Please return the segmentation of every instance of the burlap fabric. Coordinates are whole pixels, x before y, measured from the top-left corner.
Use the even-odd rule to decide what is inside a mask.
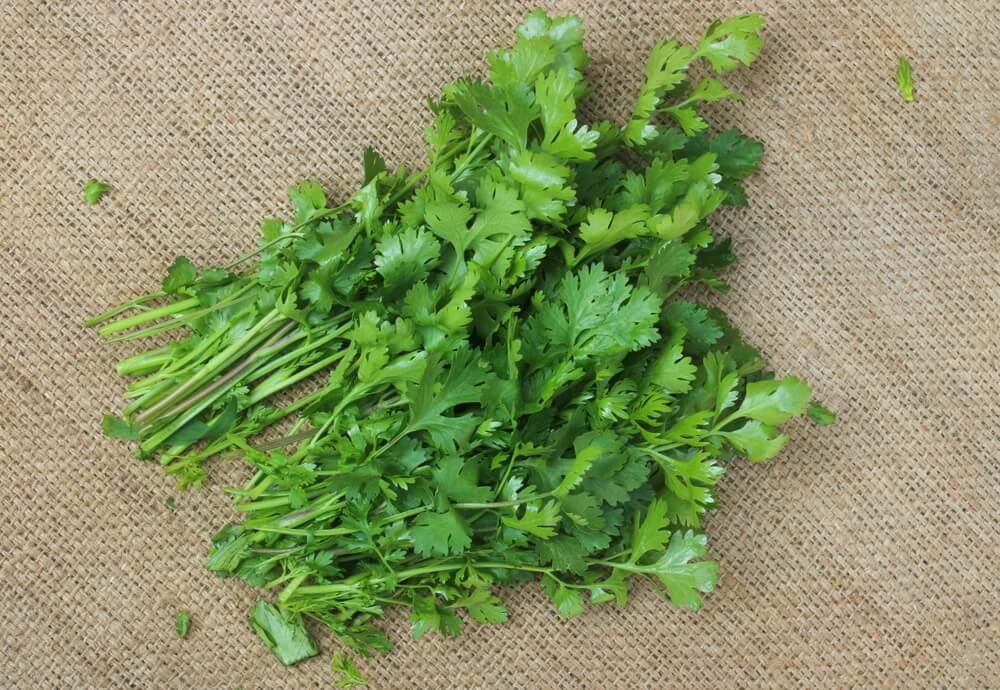
[[[599,608],[569,623],[559,620],[536,587],[509,594],[510,625],[470,627],[463,638],[408,640],[405,617],[393,613],[386,625],[398,648],[390,657],[361,663],[375,688],[1000,688],[1000,527],[998,523],[1000,393],[997,99],[999,8],[994,0],[934,2],[667,2],[552,2],[549,10],[582,14],[593,59],[591,114],[624,118],[653,40],[673,33],[690,41],[711,17],[753,9],[769,15],[766,49],[756,67],[729,80],[747,101],[713,114],[766,140],[766,163],[750,184],[751,208],[721,215],[717,225],[735,236],[742,261],[728,274],[736,289],[720,301],[780,372],[799,372],[842,418],[834,429],[799,426],[781,459],[763,466],[734,465],[722,486],[722,508],[710,525],[713,553],[722,561],[722,582],[701,613],[677,612],[641,586],[627,609]],[[358,183],[361,146],[371,142],[393,162],[420,163],[426,97],[451,77],[483,65],[485,48],[508,43],[527,3],[273,2],[0,2],[0,422],[0,686],[15,688],[328,688],[328,654],[290,671],[279,666],[244,623],[254,591],[201,569],[209,534],[232,516],[219,487],[243,474],[240,466],[217,467],[206,490],[187,492],[168,510],[174,482],[99,433],[100,415],[118,409],[122,385],[111,365],[131,348],[103,346],[80,326],[83,317],[153,285],[175,254],[219,262],[252,248],[259,218],[285,210],[284,189],[302,176],[316,177],[340,197]],[[918,101],[901,103],[893,79],[898,54],[912,58]],[[83,205],[80,184],[91,175],[116,189],[96,208]],[[194,615],[189,640],[176,639],[172,618],[183,607]]]

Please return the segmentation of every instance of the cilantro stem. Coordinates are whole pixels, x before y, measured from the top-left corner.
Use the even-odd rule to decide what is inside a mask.
[[[681,279],[665,293],[662,295],[662,299],[665,301],[675,294],[679,289],[686,285],[688,281],[685,279]]]
[[[497,502],[469,503],[455,503],[452,507],[465,510],[488,510],[500,508],[514,507],[525,503],[549,497],[554,494],[554,490],[546,493],[532,495],[524,498],[511,501]]]
[[[275,245],[289,239],[300,239],[305,236],[301,233],[291,231],[262,245],[255,250],[235,259],[222,267],[224,270],[228,270],[260,254]]]
[[[223,301],[207,307],[188,313],[165,322],[153,325],[141,330],[118,335],[108,339],[108,342],[120,342],[140,339],[175,330],[189,324],[198,319],[225,308],[230,307],[253,298],[253,295],[245,295],[244,293],[255,285],[251,282],[237,293]]]
[[[312,223],[334,215],[348,207],[350,203],[345,203],[336,207],[327,209],[315,214],[308,219],[292,227],[289,231],[257,248],[257,249],[238,258],[223,266],[223,270],[228,270],[260,254],[276,244],[289,239],[300,239],[306,237],[299,231]]]
[[[166,305],[112,322],[99,330],[100,337],[106,337],[135,326],[179,313],[200,305],[197,297],[191,297],[183,300],[177,300]]]
[[[318,361],[293,375],[266,386],[262,385],[254,388],[250,395],[249,404],[255,404],[303,380],[343,358],[348,351],[344,349],[331,354],[325,358]]]
[[[385,202],[384,207],[389,208],[409,192],[425,177],[432,173],[435,168],[431,165],[410,175],[399,189]],[[453,146],[443,152],[437,159],[443,158],[447,158],[453,155],[463,146],[460,141],[459,144]]]
[[[228,387],[259,359],[258,351],[247,356],[233,367],[223,376],[167,411],[156,416],[161,419],[167,419],[183,411],[203,398]],[[281,338],[293,327],[295,323],[289,322],[276,332],[269,343],[274,344],[281,342]]]
[[[510,459],[503,475],[494,493],[494,498],[500,496],[509,478],[518,455],[518,450],[519,446],[515,443],[512,450]]]
[[[219,353],[183,384],[176,388],[172,393],[141,415],[136,421],[140,424],[147,424],[156,418],[185,395],[200,386],[220,368],[229,364],[231,360],[240,355],[262,332],[267,334],[267,330],[280,315],[275,311],[271,311],[266,315],[240,339]]]
[[[173,343],[120,360],[116,365],[115,370],[121,376],[134,376],[157,370],[163,365],[173,361],[175,355],[172,351]]]
[[[166,292],[158,291],[136,297],[130,300],[88,319],[84,322],[84,326],[88,328],[98,325],[130,309],[139,307],[147,302],[166,296]]]

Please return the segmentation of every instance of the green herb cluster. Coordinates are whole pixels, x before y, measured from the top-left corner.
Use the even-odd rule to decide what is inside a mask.
[[[538,580],[562,617],[579,616],[588,604],[625,603],[633,577],[649,579],[673,604],[697,610],[716,583],[717,563],[707,560],[702,515],[715,506],[714,487],[733,456],[766,461],[786,444],[779,426],[810,408],[810,387],[795,377],[777,378],[720,312],[677,296],[681,287],[696,284],[727,291],[719,272],[734,260],[729,240],[716,237],[706,221],[722,204],[746,205],[742,182],[757,166],[763,146],[735,130],[711,134],[698,106],[737,96],[714,77],[692,78],[688,68],[698,63],[719,74],[753,62],[761,47],[762,18],[752,14],[712,23],[695,47],[669,39],[653,47],[635,108],[626,124],[579,122],[576,104],[588,94],[580,21],[534,11],[519,26],[515,46],[489,54],[489,82],[467,76],[445,86],[426,133],[429,165],[419,172],[391,171],[373,150],[366,151],[361,189],[343,203],[332,203],[317,184],[305,181],[290,189],[294,218],[265,220],[259,250],[224,267],[200,269],[182,256],[171,266],[160,291],[133,300],[92,320],[109,340],[131,340],[183,329],[185,337],[119,362],[118,373],[133,377],[123,418],[105,418],[106,433],[139,442],[141,457],[155,457],[185,485],[203,480],[205,459],[236,452],[255,470],[247,484],[231,492],[244,519],[216,533],[206,567],[276,594],[277,607],[262,601],[252,610],[251,623],[284,664],[317,653],[302,616],[322,623],[362,655],[390,648],[375,622],[390,604],[409,607],[413,636],[461,633],[464,615],[480,623],[504,623],[508,614],[493,588]],[[254,442],[251,437],[287,418],[292,428],[277,441]],[[310,378],[309,392],[275,399]],[[832,422],[829,411],[813,407],[814,420]]]

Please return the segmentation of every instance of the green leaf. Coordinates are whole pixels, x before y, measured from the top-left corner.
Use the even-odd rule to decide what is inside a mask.
[[[506,88],[530,85],[551,65],[556,55],[555,47],[549,37],[520,38],[511,49],[491,52],[489,56],[491,80],[495,86]]]
[[[425,278],[438,260],[440,255],[440,245],[430,233],[410,228],[396,234],[387,236],[378,243],[375,258],[376,271],[383,277],[386,291],[391,294],[404,291],[417,282]]]
[[[587,56],[582,46],[583,36],[582,22],[579,17],[571,15],[559,17],[549,17],[543,9],[535,9],[527,15],[517,30],[518,41],[545,38],[550,40],[557,51],[552,64],[553,69],[566,69],[574,79],[579,79],[582,70],[587,62]]]
[[[228,399],[223,409],[212,423],[208,425],[201,439],[205,441],[212,441],[222,437],[234,426],[237,418],[237,408],[238,406],[236,397],[233,396]]]
[[[557,535],[548,539],[537,542],[536,547],[542,562],[549,563],[555,571],[563,571],[581,574],[588,568],[585,558],[588,554],[587,551],[576,537],[565,535]]]
[[[661,305],[660,299],[644,288],[632,288],[623,273],[610,275],[600,263],[593,263],[565,276],[559,287],[557,300],[547,301],[525,324],[525,361],[538,365],[546,360],[545,353],[572,358],[607,356],[643,349],[659,338],[659,333],[655,327]]]
[[[320,211],[325,210],[327,198],[321,186],[315,182],[304,180],[298,184],[289,188],[288,194],[295,211],[295,219],[297,224],[301,224],[310,220]]]
[[[599,133],[585,126],[578,126],[576,115],[576,104],[573,95],[578,82],[566,68],[550,72],[539,78],[535,85],[535,100],[540,109],[544,135],[541,148],[554,155],[569,160],[588,160],[594,157],[592,151],[598,141]]]
[[[689,139],[682,150],[683,155],[693,159],[708,153],[715,153],[715,160],[722,178],[717,186],[727,194],[726,203],[737,206],[746,206],[746,198],[741,181],[756,170],[763,153],[763,146],[761,142],[745,135],[734,129],[729,129],[712,138],[705,133]]]
[[[118,417],[110,415],[105,415],[102,422],[103,433],[107,436],[113,438],[118,438],[131,441],[136,441],[140,440],[139,430],[138,427]]]
[[[313,262],[322,267],[330,265],[340,267],[338,260],[342,259],[344,254],[359,232],[359,226],[340,222],[332,224],[327,222],[319,222],[310,230],[306,232],[306,236],[295,244],[295,254],[300,260]]]
[[[560,222],[570,204],[575,200],[575,191],[568,183],[572,172],[570,168],[564,165],[552,155],[541,151],[522,150],[507,162],[507,168],[511,179],[521,185],[521,194],[528,217],[545,222]]]
[[[632,537],[630,562],[635,564],[647,553],[661,551],[671,537],[668,530],[669,522],[667,515],[667,505],[663,500],[657,499],[651,503],[644,518],[640,523],[637,518]]]
[[[707,129],[708,124],[698,113],[694,107],[687,106],[670,108],[667,112],[674,118],[681,129],[688,136],[693,136]]]
[[[811,395],[810,387],[798,378],[789,376],[779,380],[771,380],[759,381],[747,384],[744,399],[738,410],[739,416],[755,419],[770,425],[781,425],[791,417],[805,414]]]
[[[318,654],[319,650],[305,626],[301,615],[277,608],[265,600],[258,600],[251,611],[249,619],[250,625],[283,665],[288,666]]]
[[[911,65],[907,57],[899,56],[896,78],[899,91],[901,98],[906,102],[912,102],[914,99],[914,89],[912,79]]]
[[[624,131],[625,141],[632,146],[640,146],[653,140],[657,135],[657,131],[650,121],[664,96],[672,91],[684,81],[687,69],[694,58],[694,51],[688,46],[680,44],[674,40],[659,42],[652,50],[645,67],[645,80],[631,117]]]
[[[526,147],[528,127],[538,116],[537,106],[534,105],[531,92],[524,88],[511,87],[507,88],[491,87],[476,79],[461,79],[445,87],[446,97],[457,106],[463,115],[474,125],[504,141],[515,150],[522,150]]]
[[[721,434],[752,462],[767,460],[777,455],[787,442],[787,436],[781,434],[774,428],[760,421],[752,419],[737,429],[721,433]]]
[[[465,607],[472,619],[480,623],[495,624],[501,624],[507,622],[508,618],[507,612],[500,600],[487,589],[479,589],[460,599],[456,602],[456,606]]]
[[[414,596],[410,610],[411,636],[415,641],[430,632],[439,630],[441,625],[441,616],[435,598],[431,596]]]
[[[241,527],[227,525],[215,534],[212,539],[212,546],[204,567],[210,571],[224,575],[233,574],[249,553],[250,538]]]
[[[702,601],[700,594],[713,591],[717,582],[718,563],[709,561],[691,562],[705,555],[706,536],[689,531],[685,532],[675,532],[672,536],[668,547],[661,557],[649,567],[649,571],[657,577],[663,584],[673,605],[679,607],[686,607],[696,611],[701,607]]]
[[[191,616],[189,612],[184,609],[176,614],[175,629],[177,636],[182,639],[186,639],[189,632],[191,621]]]
[[[737,94],[728,89],[724,84],[712,78],[705,78],[700,81],[696,87],[688,96],[687,100],[702,102],[714,102],[726,99],[739,98]]]
[[[363,179],[362,186],[366,185],[374,179],[378,175],[387,170],[385,162],[381,155],[372,146],[366,146],[363,153]]]
[[[166,442],[168,446],[186,446],[194,443],[205,437],[209,431],[209,425],[197,419],[193,419],[182,426],[169,437]]]
[[[414,551],[418,554],[429,557],[434,556],[444,557],[450,554],[457,555],[465,551],[471,543],[471,538],[469,528],[464,519],[459,516],[453,509],[442,513],[427,511],[417,517],[410,532],[413,540]]]
[[[90,179],[83,185],[83,193],[85,201],[88,205],[96,205],[107,191],[112,190],[111,186],[100,182],[95,179]]]
[[[555,535],[555,528],[561,519],[558,502],[551,500],[540,507],[527,504],[521,517],[506,515],[501,517],[502,522],[512,528],[529,533],[541,539],[548,539]]]
[[[488,501],[493,497],[493,487],[478,485],[479,467],[475,460],[466,460],[458,456],[451,456],[438,461],[432,472],[438,491],[456,502],[469,502],[476,503]]]
[[[671,327],[675,329],[683,329],[685,335],[684,344],[686,350],[694,354],[704,354],[722,335],[722,330],[718,323],[710,317],[706,309],[694,303],[682,300],[678,300],[671,303],[666,310],[666,318]]]
[[[676,284],[676,278],[683,278],[688,276],[695,261],[695,255],[690,246],[682,242],[675,241],[661,243],[655,251],[651,254],[644,272],[647,283],[654,291],[663,294],[669,293],[672,285]]]
[[[833,425],[836,421],[836,415],[830,410],[818,402],[814,401],[808,406],[807,413],[813,422],[821,426]]]
[[[481,367],[473,350],[462,349],[452,354],[445,374],[444,359],[437,355],[428,362],[412,400],[410,421],[407,427],[408,432],[426,431],[435,446],[450,453],[455,452],[457,445],[465,441],[479,422],[477,418],[468,414],[453,416],[444,416],[445,412],[459,405],[479,401],[482,389],[489,377]]]
[[[741,65],[750,65],[756,58],[763,44],[758,32],[765,26],[765,20],[763,16],[751,13],[734,17],[724,21],[716,20],[710,24],[699,43],[696,57],[705,57],[717,72],[727,72]]]
[[[557,497],[564,497],[581,482],[584,476],[597,459],[603,455],[606,449],[599,444],[588,445],[577,451],[575,457],[566,474],[560,483],[551,494]]]
[[[585,605],[582,593],[578,590],[568,587],[546,575],[542,580],[542,586],[549,598],[556,607],[561,617],[567,619],[581,615],[585,609]]]
[[[646,223],[650,217],[649,208],[643,204],[638,204],[614,214],[604,209],[595,209],[589,212],[586,220],[580,227],[580,236],[584,243],[584,247],[577,261],[584,257],[607,249],[625,240],[634,238],[647,233]]]
[[[184,288],[194,283],[197,278],[197,269],[190,260],[183,256],[178,256],[169,268],[165,277],[162,282],[162,290],[169,294],[177,294]]]

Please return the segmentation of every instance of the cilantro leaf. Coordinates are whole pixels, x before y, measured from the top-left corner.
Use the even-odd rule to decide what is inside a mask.
[[[561,518],[558,503],[554,501],[549,501],[541,506],[527,505],[524,511],[520,517],[507,515],[502,516],[501,520],[505,525],[531,534],[541,539],[548,539],[555,535],[555,528]]]
[[[366,185],[374,179],[378,175],[387,170],[385,162],[381,155],[372,146],[366,146],[363,153],[363,177],[362,186]]]
[[[550,577],[543,577],[542,582],[543,589],[558,611],[560,616],[567,619],[581,615],[585,609],[583,595],[578,589],[572,588]]]
[[[497,624],[505,623],[508,619],[507,611],[498,598],[487,589],[479,589],[474,591],[469,595],[456,601],[456,606],[465,607],[472,619],[480,623]]]
[[[478,423],[477,417],[468,414],[446,417],[443,413],[459,405],[476,401],[480,398],[482,386],[489,380],[487,374],[479,365],[474,352],[470,350],[458,350],[451,357],[445,374],[445,359],[439,356],[431,359],[426,366],[420,383],[416,388],[410,409],[411,414],[407,429],[408,433],[426,430],[435,446],[449,452],[454,452],[457,444],[464,442]],[[436,382],[443,375],[441,383]]]
[[[487,501],[492,497],[493,491],[491,487],[478,485],[478,477],[479,471],[476,463],[471,461],[465,461],[459,456],[450,456],[439,461],[432,472],[434,479],[439,491],[454,501],[475,503]]]
[[[795,377],[790,376],[779,380],[771,380],[759,381],[747,384],[744,399],[737,412],[739,416],[753,419],[772,425],[782,424],[792,417],[804,414],[810,399],[811,391],[809,385]]]
[[[725,432],[721,434],[752,462],[756,462],[770,459],[777,455],[789,439],[783,434],[778,433],[775,428],[758,420],[751,419],[737,429]]]
[[[376,270],[384,278],[386,291],[391,294],[404,291],[417,282],[425,278],[440,256],[440,245],[431,234],[415,229],[408,229],[398,234],[385,237],[378,243],[375,261]]]
[[[667,322],[675,329],[683,329],[685,335],[684,344],[687,351],[696,354],[704,354],[722,335],[722,330],[718,323],[708,315],[708,310],[694,303],[682,300],[673,301],[667,308],[666,313]]]
[[[674,40],[659,42],[652,50],[645,67],[645,81],[635,105],[632,116],[625,128],[625,141],[634,147],[651,141],[658,133],[650,122],[664,96],[672,91],[684,81],[687,69],[695,56],[694,51],[688,46],[680,44]]]
[[[711,561],[691,562],[705,555],[707,538],[690,530],[685,532],[675,532],[662,556],[646,570],[656,576],[665,587],[671,602],[675,606],[689,608],[696,611],[701,607],[702,601],[700,594],[713,591],[717,581],[718,564]]]
[[[162,290],[169,294],[177,294],[183,289],[194,283],[197,277],[197,270],[190,260],[182,256],[178,256],[168,270],[162,282]]]
[[[426,556],[437,556],[458,555],[465,551],[471,543],[471,538],[468,525],[453,509],[442,513],[434,512],[426,512],[417,517],[413,526],[410,531],[413,541],[414,551],[418,554]]]
[[[526,89],[513,86],[509,88],[491,87],[480,80],[472,79],[461,79],[446,87],[445,93],[447,98],[456,105],[463,115],[475,126],[507,143],[513,150],[524,150],[527,144],[528,128],[537,117],[538,113],[531,92]]]
[[[763,44],[758,32],[764,27],[765,20],[761,15],[752,13],[734,17],[724,21],[716,20],[710,24],[699,43],[697,56],[706,58],[717,72],[731,71],[741,65],[750,65],[756,58]]]
[[[606,250],[624,240],[635,238],[646,232],[646,223],[650,216],[649,208],[643,204],[638,204],[614,214],[604,209],[595,209],[588,214],[587,219],[580,227],[580,236],[584,243],[584,247],[576,260],[580,261],[585,256]]]
[[[671,537],[668,528],[667,504],[662,499],[652,501],[645,516],[641,522],[637,519],[631,541],[631,549],[630,562],[635,563],[640,561],[648,552],[660,552]]]

